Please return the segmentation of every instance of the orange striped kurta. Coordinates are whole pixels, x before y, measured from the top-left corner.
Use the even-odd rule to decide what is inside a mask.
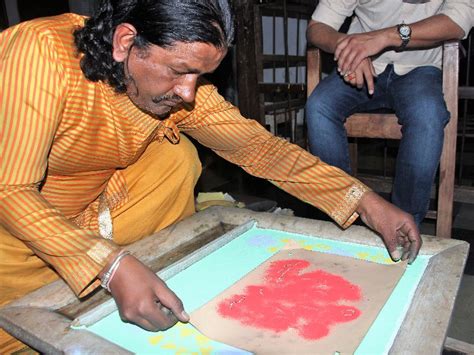
[[[325,164],[304,150],[272,135],[255,121],[242,117],[237,108],[224,100],[211,84],[199,82],[194,107],[186,105],[163,122],[154,119],[136,108],[126,95],[117,95],[107,84],[87,81],[81,72],[72,34],[75,28],[83,24],[84,18],[73,14],[64,15],[25,22],[0,33],[0,114],[2,126],[2,164],[0,190],[1,208],[0,219],[3,226],[32,249],[40,257],[55,268],[77,294],[84,295],[97,286],[96,276],[103,267],[108,257],[117,247],[114,243],[101,238],[96,230],[81,228],[82,212],[96,201],[105,188],[115,197],[112,209],[120,207],[127,200],[127,189],[119,171],[136,161],[151,141],[167,137],[174,142],[180,131],[194,138],[224,158],[240,166],[250,174],[267,179],[291,194],[323,210],[343,227],[349,226],[357,216],[355,208],[366,187],[340,170]]]

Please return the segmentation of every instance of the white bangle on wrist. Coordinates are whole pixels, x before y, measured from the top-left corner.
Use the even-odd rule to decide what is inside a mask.
[[[130,255],[130,251],[122,251],[115,259],[109,269],[104,274],[101,280],[101,287],[105,288],[106,289],[110,292],[111,292],[110,287],[110,283],[113,278],[114,275],[119,266],[121,261],[125,256]]]

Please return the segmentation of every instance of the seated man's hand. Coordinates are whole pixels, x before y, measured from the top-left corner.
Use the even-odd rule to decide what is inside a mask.
[[[376,73],[370,58],[365,58],[353,72],[347,73],[343,75],[343,79],[347,82],[353,86],[355,86],[360,89],[364,86],[364,81],[367,85],[368,94],[373,95],[375,87],[374,84],[374,78],[376,77]]]
[[[152,331],[166,330],[174,325],[177,321],[188,322],[190,318],[184,310],[182,302],[171,289],[146,266],[133,256],[129,255],[123,258],[110,283],[110,289],[113,296],[118,307],[122,321],[133,323],[147,330]]]
[[[405,261],[408,257],[409,264],[414,261],[422,245],[422,241],[417,227],[412,216],[390,203],[374,192],[366,192],[357,206],[357,210],[365,224],[380,234],[393,260],[397,261],[401,259]]]
[[[365,58],[369,58],[382,52],[388,46],[387,37],[382,30],[381,30],[364,33],[350,34],[341,38],[337,43],[334,54],[334,58],[337,62],[339,71],[343,74],[353,72]]]

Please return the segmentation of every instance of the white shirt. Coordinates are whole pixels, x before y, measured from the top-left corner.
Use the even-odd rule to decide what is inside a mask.
[[[411,0],[320,0],[312,16],[313,21],[325,23],[338,31],[346,18],[354,14],[348,33],[363,33],[397,25],[403,22],[409,24],[422,20],[434,15],[443,14],[449,17],[465,31],[465,38],[474,24],[474,0],[424,0],[418,2]],[[440,46],[435,48],[397,52],[393,50],[385,52],[372,61],[377,74],[383,72],[388,64],[393,64],[396,73],[402,76],[418,66],[435,66],[441,69],[442,57],[442,48]]]

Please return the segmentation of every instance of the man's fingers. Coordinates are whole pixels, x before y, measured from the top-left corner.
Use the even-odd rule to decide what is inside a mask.
[[[342,52],[338,61],[338,67],[341,69],[342,73],[352,72],[355,71],[351,69],[352,67],[352,63],[357,53],[350,49],[350,48],[346,47]]]
[[[138,309],[132,312],[128,311],[123,314],[119,313],[123,321],[135,324],[148,331],[160,331],[168,329],[177,323],[178,320],[171,310],[164,306],[157,300],[156,301],[146,302],[141,305]]]
[[[409,257],[409,250],[405,250],[404,248],[403,253],[401,259],[403,261],[407,260]]]
[[[421,247],[422,243],[420,238],[414,240],[413,241],[412,239],[410,245],[409,259],[408,261],[410,265],[416,258],[418,254]]]
[[[163,306],[160,302],[156,301],[153,305],[153,308],[148,311],[144,316],[145,321],[146,321],[152,325],[151,331],[160,331],[165,330],[170,328],[178,322],[178,320],[170,310]]]
[[[334,60],[338,61],[340,55],[343,49],[347,46],[348,42],[348,40],[347,42],[348,37],[345,37],[341,40],[340,40],[336,47],[334,55]]]
[[[349,48],[351,48],[349,44],[350,43],[349,39],[346,39],[339,44],[336,49],[335,55],[335,59],[337,62],[338,69],[340,73],[344,74],[348,72],[348,68],[347,63],[351,61],[354,54],[354,52]]]
[[[179,321],[184,322],[189,322],[189,315],[185,312],[184,307],[182,302],[171,289],[168,289],[168,292],[160,294],[160,301],[163,306],[170,310]]]
[[[364,57],[363,52],[357,52],[359,53],[355,54],[350,64],[349,65],[349,71],[354,71],[362,62],[367,57]]]
[[[357,88],[362,89],[364,85],[365,79],[365,74],[363,70],[359,70],[357,71],[356,72],[356,82]]]
[[[399,243],[400,247],[399,247],[402,254],[401,259],[401,260],[405,261],[404,260],[408,259],[409,255],[410,247],[410,243],[408,239],[403,237]]]
[[[396,235],[392,235],[390,236],[384,236],[384,241],[391,257],[394,261],[398,261],[401,259],[402,255],[398,243],[398,239]]]
[[[120,313],[121,319],[125,322],[133,323],[146,330],[150,331],[154,331],[165,330],[169,328],[174,325],[178,320],[174,317],[169,317],[160,309],[160,305],[154,302],[152,302],[145,306],[142,305],[141,310],[135,313],[131,313],[129,312],[124,314]]]
[[[397,241],[399,246],[403,246],[407,243],[408,239],[404,236],[397,232]]]
[[[369,61],[369,66],[373,77],[377,77],[377,74],[373,65],[370,59],[368,59]]]
[[[135,258],[131,257],[129,258],[124,258],[120,268],[118,268],[113,280],[115,283],[111,285],[112,294],[117,304],[121,318],[127,322],[133,323],[147,330],[154,331],[167,329],[174,325],[179,320],[185,322],[189,320],[189,316],[185,313],[182,302],[170,288],[151,270]]]
[[[162,329],[153,324],[146,319],[143,319],[139,322],[133,322],[128,320],[122,319],[122,320],[126,322],[130,322],[137,325],[142,328],[146,330],[155,332],[161,330],[163,330]]]
[[[356,73],[347,73],[343,75],[343,80],[347,82],[349,84],[353,86],[357,85],[356,84]]]
[[[418,254],[422,244],[422,241],[418,231],[414,223],[415,222],[408,222],[403,224],[399,231],[403,235],[407,238],[409,244],[408,248],[408,261],[410,265],[413,262]]]
[[[160,313],[164,318],[165,319],[164,323],[165,329],[167,329],[171,327],[178,322],[178,319],[170,309],[162,304],[161,302],[157,301],[156,300],[156,304],[158,309]]]
[[[399,261],[401,259],[402,255],[402,254],[399,248],[396,247],[392,249],[388,249],[391,257],[394,261]]]
[[[344,80],[345,81],[353,86],[355,86],[360,89],[362,89],[365,83],[367,86],[368,94],[372,95],[374,93],[375,87],[374,81],[373,68],[370,61],[369,61],[367,66],[365,62],[360,65],[355,71],[351,71],[347,72],[342,75]]]
[[[367,88],[369,95],[373,95],[374,93],[375,87],[374,82],[374,78],[371,71],[370,66],[368,70],[367,68],[364,72],[365,81],[367,86]]]
[[[422,242],[416,225],[412,216],[386,201],[374,192],[369,192],[364,194],[358,205],[356,210],[367,224],[370,227],[380,234],[393,260],[398,261],[403,255],[405,249],[408,253],[409,264],[414,261],[421,247]]]

